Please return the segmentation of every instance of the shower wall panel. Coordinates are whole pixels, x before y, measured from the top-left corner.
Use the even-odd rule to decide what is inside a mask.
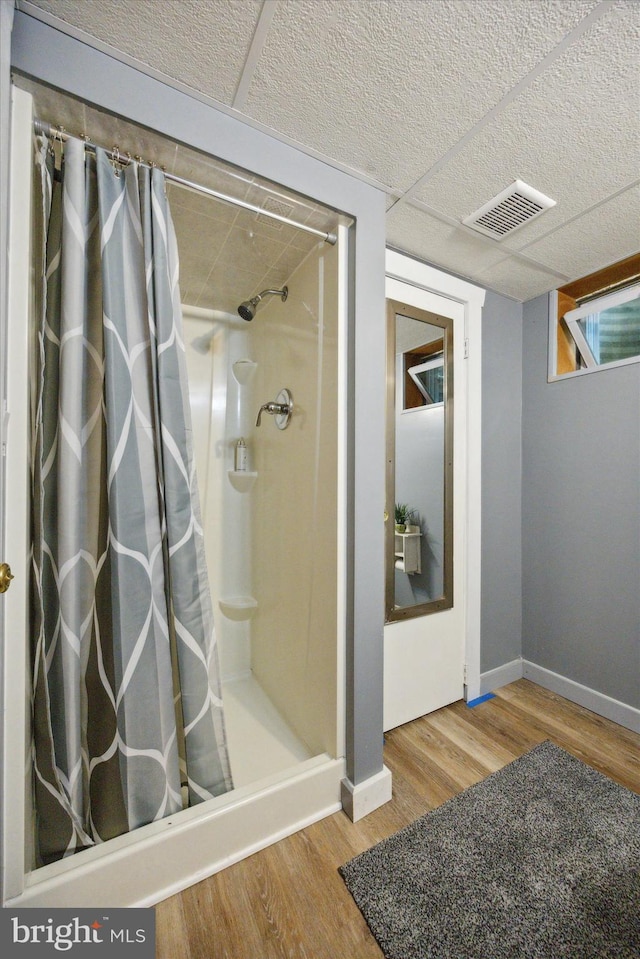
[[[255,396],[258,404],[274,399],[284,386],[292,391],[295,409],[287,430],[278,430],[272,417],[263,415],[261,426],[253,431],[252,452],[258,473],[254,494],[252,581],[258,607],[252,623],[251,664],[254,675],[295,732],[314,753],[336,754],[337,718],[337,561],[338,403],[338,248],[320,244],[288,280],[289,292],[286,303],[274,298],[252,322],[252,344],[258,364],[255,381]]]
[[[230,620],[221,610],[220,601],[228,597],[251,593],[250,571],[252,496],[233,489],[228,474],[233,467],[234,446],[241,435],[249,436],[253,419],[253,404],[251,384],[241,387],[232,373],[235,360],[246,358],[250,350],[250,331],[239,317],[182,305],[193,432],[193,441],[205,544],[222,681],[245,678],[250,674],[250,620]]]

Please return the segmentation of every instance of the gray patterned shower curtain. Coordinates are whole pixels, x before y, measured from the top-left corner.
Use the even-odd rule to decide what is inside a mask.
[[[86,151],[82,141],[69,138],[57,165],[50,141],[40,136],[36,155],[42,186],[46,270],[38,345],[38,389],[34,404],[33,483],[32,643],[34,788],[40,862],[52,861],[182,810],[185,785],[190,805],[232,789],[226,744],[211,599],[208,582],[192,448],[178,281],[177,249],[162,172],[133,162],[122,168],[102,150]]]

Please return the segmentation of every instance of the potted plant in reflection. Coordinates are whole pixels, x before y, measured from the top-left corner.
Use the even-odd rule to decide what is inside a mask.
[[[395,530],[399,533],[404,533],[406,529],[406,526],[410,519],[412,514],[411,510],[407,504],[397,503],[395,505]]]

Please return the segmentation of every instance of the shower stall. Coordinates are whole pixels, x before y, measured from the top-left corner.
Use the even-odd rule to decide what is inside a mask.
[[[201,483],[201,505],[217,628],[227,732],[234,785],[241,786],[322,755],[338,755],[337,675],[338,575],[338,354],[339,334],[338,247],[318,242],[288,279],[287,294],[266,299],[250,325],[238,314],[182,307],[197,470]]]
[[[245,196],[266,198],[265,212],[291,203],[312,221],[331,224],[330,242],[300,233],[290,224],[283,233],[273,219],[170,185],[168,191],[181,261],[182,317],[195,459],[219,661],[227,745],[234,789],[47,865],[38,864],[29,769],[11,785],[20,823],[5,855],[6,901],[28,906],[149,905],[340,808],[341,781],[345,778],[345,727],[346,399],[347,220],[250,175],[215,163],[214,179],[242,185]],[[31,131],[40,100],[51,110],[50,93],[34,84],[30,90],[14,90],[14,217],[29,219]],[[28,283],[30,237],[14,248],[13,284]],[[32,363],[33,333],[22,334],[15,362]],[[84,118],[98,142],[106,116],[86,109]],[[16,653],[12,669],[28,683],[29,662]],[[30,754],[28,714],[24,741],[14,746],[16,756]],[[211,168],[211,162],[190,154],[185,167]],[[194,223],[206,224],[207,238],[194,232]],[[26,463],[30,441],[26,434],[21,443]],[[276,264],[267,261],[266,249],[277,250]],[[65,99],[56,94],[55,107],[64,112]]]

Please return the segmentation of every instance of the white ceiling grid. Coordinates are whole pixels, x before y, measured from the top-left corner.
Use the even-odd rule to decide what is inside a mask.
[[[18,0],[18,6],[157,76],[185,88],[285,140],[382,188],[388,195],[388,244],[523,301],[639,250],[640,218],[638,194],[640,147],[640,3],[635,0],[293,0],[100,0]],[[460,224],[463,219],[518,178],[557,201],[555,207],[501,241],[483,237]]]

